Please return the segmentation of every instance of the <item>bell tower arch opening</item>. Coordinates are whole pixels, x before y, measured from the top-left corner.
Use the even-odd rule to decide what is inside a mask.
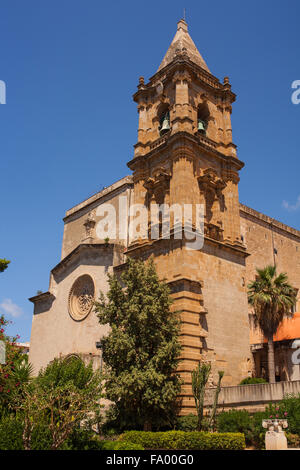
[[[170,123],[170,110],[169,105],[164,103],[165,104],[161,104],[158,108],[158,116],[159,126],[158,128],[160,136],[161,136],[169,132],[171,128]]]
[[[207,128],[210,115],[208,106],[206,102],[202,102],[204,103],[199,104],[197,110],[197,132],[202,133],[200,134],[206,135]]]

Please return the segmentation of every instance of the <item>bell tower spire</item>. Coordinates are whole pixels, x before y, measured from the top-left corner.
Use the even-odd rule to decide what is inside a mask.
[[[172,62],[178,53],[186,51],[191,60],[209,73],[209,70],[203,58],[194,43],[191,37],[188,32],[188,26],[185,19],[181,19],[177,24],[177,31],[169,48],[162,61],[158,69],[158,72]]]
[[[211,73],[189,34],[187,23],[183,19],[178,22],[176,34],[157,71],[147,84],[142,76],[133,98],[137,105],[139,115],[138,140],[134,148],[134,158],[127,164],[133,172],[134,192],[133,203],[147,207],[150,221],[153,206],[204,207],[204,244],[201,249],[189,250],[187,238],[178,239],[175,218],[170,220],[171,238],[167,240],[163,235],[160,223],[159,236],[153,239],[149,230],[146,239],[136,239],[128,246],[127,255],[145,258],[154,255],[159,275],[168,280],[175,301],[174,308],[181,311],[183,350],[179,370],[185,382],[183,405],[188,410],[191,405],[190,373],[203,358],[214,362],[225,371],[224,384],[237,384],[242,379],[241,375],[248,356],[249,328],[246,320],[247,304],[241,281],[245,274],[245,260],[247,253],[241,237],[238,187],[240,171],[244,165],[237,157],[237,149],[232,140],[231,118],[232,104],[236,99],[227,76],[222,83]],[[224,331],[239,331],[233,353],[228,352],[232,345],[232,335],[227,345]],[[190,220],[192,233],[195,228],[194,212]],[[226,300],[216,303],[216,293]],[[231,292],[235,292],[235,303],[231,303]]]

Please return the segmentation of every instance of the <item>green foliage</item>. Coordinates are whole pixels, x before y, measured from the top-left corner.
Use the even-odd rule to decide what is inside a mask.
[[[292,287],[288,281],[287,273],[281,273],[277,277],[276,266],[268,266],[263,269],[256,269],[258,275],[255,280],[248,285],[248,303],[253,306],[254,314],[254,324],[259,327],[268,340],[268,364],[269,382],[275,383],[275,370],[273,337],[276,333],[285,316],[286,317],[293,317],[292,311],[297,301],[297,290]]]
[[[288,443],[288,447],[290,448],[299,449],[300,447],[300,435],[290,433],[286,433],[286,435]]]
[[[245,434],[246,441],[247,445],[252,445],[258,448],[264,448],[264,442],[266,430],[262,428],[262,423],[263,419],[274,419],[276,418],[288,420],[288,432],[291,436],[290,438],[291,446],[297,447],[296,444],[300,438],[300,394],[296,396],[288,395],[282,401],[277,404],[269,404],[263,412],[250,413],[246,410],[232,410],[220,413],[217,417],[217,429],[219,433],[234,432],[240,432]]]
[[[74,429],[68,438],[63,447],[67,450],[101,450],[102,448],[101,442],[94,432],[90,430],[86,429],[78,428],[74,428]]]
[[[0,259],[0,272],[4,272],[7,268],[10,263],[10,261],[5,259]]]
[[[41,370],[37,379],[37,383],[43,388],[63,386],[72,383],[77,389],[82,390],[84,389],[93,377],[93,371],[91,362],[87,367],[80,358],[72,356],[63,360],[57,358],[52,361],[46,368]]]
[[[101,431],[104,436],[112,436],[117,434],[121,434],[125,430],[143,430],[143,421],[137,416],[130,412],[129,413],[124,410],[120,409],[117,404],[112,404],[106,411],[104,421],[101,427]]]
[[[0,450],[23,450],[22,435],[23,428],[22,423],[20,420],[15,419],[15,417],[11,415],[12,416],[2,416],[2,419],[0,421]]]
[[[297,292],[288,282],[288,278],[286,273],[280,273],[277,277],[276,266],[267,266],[265,269],[257,269],[258,276],[255,281],[251,282],[248,286],[248,300],[254,309],[255,320],[267,338],[276,333],[279,326],[285,316],[292,316],[292,307],[296,304]]]
[[[266,408],[267,418],[273,418],[288,419],[288,431],[293,434],[296,434],[300,436],[300,394],[296,395],[286,395],[283,400],[276,404],[271,404]]]
[[[5,343],[6,351],[6,364],[0,364],[0,418],[3,414],[7,414],[11,412],[12,403],[16,400],[16,398],[22,395],[22,387],[29,382],[32,370],[32,366],[28,362],[28,356],[21,351],[16,345],[16,342],[19,336],[13,337],[6,336],[5,329],[10,322],[2,315],[0,318],[0,340]]]
[[[244,433],[247,445],[251,445],[257,448],[264,448],[264,438],[266,430],[262,428],[262,420],[268,417],[268,412],[259,412],[251,414],[246,410],[232,410],[220,413],[217,418],[217,428],[218,432],[239,432]]]
[[[73,431],[79,427],[80,423],[89,423],[100,407],[99,401],[101,397],[101,377],[98,372],[93,372],[91,365],[87,366],[77,358],[73,357],[66,360],[56,359],[43,370],[35,380],[22,390],[23,395],[15,402],[15,409],[23,425],[23,445],[26,450],[34,449],[34,434],[46,432],[45,440],[52,450],[62,448]]]
[[[292,308],[296,305],[297,297],[297,290],[290,285],[286,273],[280,273],[277,277],[276,266],[268,266],[263,269],[257,269],[257,277],[255,281],[251,282],[248,286],[248,302],[253,307],[254,313],[254,322],[261,330],[268,340],[268,363],[269,381],[273,384],[275,381],[274,351],[273,340],[273,336],[277,331],[285,316],[289,317],[293,317]]]
[[[248,377],[244,379],[240,382],[240,385],[250,385],[266,383],[268,382],[265,379],[261,378],[252,377]]]
[[[224,371],[218,371],[218,383],[215,392],[214,399],[211,411],[209,418],[204,420],[204,408],[205,388],[207,384],[211,370],[211,364],[207,363],[199,363],[197,368],[191,373],[192,379],[192,390],[195,402],[198,417],[198,421],[197,430],[199,431],[208,429],[209,430],[214,430],[215,426],[215,420],[218,402],[219,394],[221,390],[221,382],[224,375]]]
[[[221,382],[223,378],[224,374],[224,371],[218,371],[218,383],[215,392],[214,400],[211,413],[209,420],[209,428],[210,430],[214,430],[215,429],[216,411],[217,411],[218,399],[221,389]]]
[[[158,432],[151,432],[129,431],[120,436],[120,440],[142,445],[143,447],[148,449],[183,450],[243,450],[245,447],[245,438],[243,434],[235,433],[226,433],[222,434],[203,432],[186,432],[180,431]]]
[[[220,413],[217,418],[217,424],[219,432],[240,432],[245,433],[250,430],[251,422],[251,418],[249,412],[245,410],[232,410]]]
[[[3,417],[0,421],[0,450],[24,450],[22,437],[23,429],[23,423],[21,418],[10,415],[11,416]],[[102,448],[101,442],[93,432],[85,429],[75,428],[74,429],[67,439],[59,447],[60,450],[101,450]],[[33,430],[31,441],[31,450],[50,450],[52,446],[51,432],[47,423],[40,423]]]
[[[120,282],[116,276],[109,276],[109,290],[107,294],[107,300],[102,293],[99,302],[95,303],[100,324],[109,324],[111,328],[110,332],[102,341],[103,360],[106,366],[105,373],[105,385],[107,398],[117,404],[120,415],[129,423],[134,422],[145,423],[150,427],[156,422],[168,419],[169,415],[173,413],[175,402],[180,391],[181,383],[179,376],[174,372],[178,364],[181,346],[178,339],[180,326],[178,314],[170,311],[171,301],[168,287],[165,282],[159,281],[153,261],[146,263],[129,259],[127,269],[123,272]]]
[[[178,417],[176,425],[176,429],[182,431],[196,431],[198,426],[198,417],[195,415],[191,413],[191,414],[184,416]]]
[[[134,443],[123,441],[102,441],[101,446],[101,450],[113,450],[117,451],[126,450],[144,450],[144,448],[142,445]]]
[[[191,373],[192,379],[192,390],[195,402],[198,418],[198,431],[202,430],[203,412],[204,406],[205,388],[208,381],[211,370],[211,365],[206,363],[199,363],[197,368]]]

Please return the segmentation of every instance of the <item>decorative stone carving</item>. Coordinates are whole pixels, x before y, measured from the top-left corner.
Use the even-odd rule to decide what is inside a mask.
[[[169,191],[170,178],[171,178],[170,174],[167,173],[165,169],[161,168],[159,168],[154,172],[152,177],[149,178],[145,181],[144,186],[147,190],[150,197],[151,199],[154,195],[155,199],[159,200],[161,195],[162,195]]]
[[[72,318],[77,321],[84,320],[90,312],[93,306],[95,298],[95,288],[93,280],[89,275],[82,275],[75,281],[70,291],[69,295],[68,304],[69,312]]]
[[[222,192],[226,186],[226,184],[224,180],[218,177],[216,172],[213,168],[209,168],[205,170],[204,171],[202,175],[198,177],[198,180],[200,187],[204,193],[211,192],[214,194],[214,197],[221,198],[222,196]]]
[[[208,168],[198,177],[198,181],[200,189],[204,195],[206,207],[205,216],[205,235],[211,238],[222,241],[223,237],[223,233],[221,216],[220,212],[224,212],[224,199],[223,190],[225,189],[226,185],[225,181],[218,176],[216,171],[212,168]]]
[[[85,233],[86,231],[84,240],[93,238],[93,230],[95,226],[96,222],[95,220],[94,211],[90,212],[89,213],[86,220],[84,221]]]
[[[269,419],[267,420],[263,420],[262,423],[263,428],[268,429],[265,438],[265,444],[266,450],[287,450],[287,439],[283,430],[283,428],[288,428],[288,423],[286,419]]]

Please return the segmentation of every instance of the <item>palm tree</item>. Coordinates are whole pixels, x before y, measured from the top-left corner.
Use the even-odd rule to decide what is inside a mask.
[[[269,382],[274,384],[275,380],[275,371],[274,346],[273,337],[276,333],[285,316],[289,318],[293,316],[292,310],[296,303],[297,290],[289,284],[287,274],[283,273],[277,275],[276,266],[269,265],[263,269],[256,269],[257,273],[256,280],[252,282],[248,285],[248,301],[254,310],[254,325],[259,327],[268,341],[268,360]]]

